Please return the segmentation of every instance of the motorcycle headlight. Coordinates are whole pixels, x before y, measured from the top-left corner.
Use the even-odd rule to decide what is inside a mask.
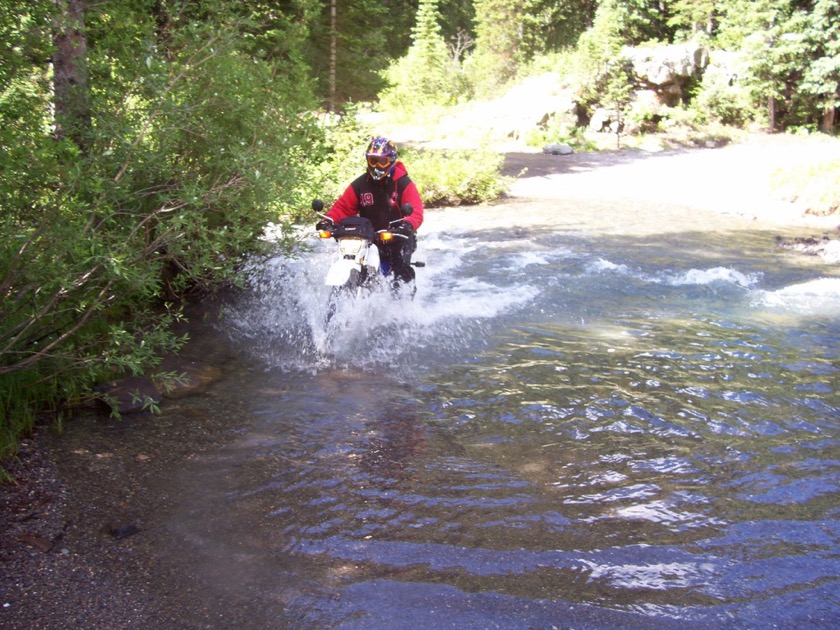
[[[355,238],[344,238],[339,241],[339,251],[344,256],[356,256],[360,251],[364,245],[365,241],[363,239]]]

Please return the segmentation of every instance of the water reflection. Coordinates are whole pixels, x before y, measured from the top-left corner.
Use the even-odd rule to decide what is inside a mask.
[[[417,481],[417,460],[426,454],[428,440],[424,423],[406,406],[391,408],[387,404],[388,410],[383,416],[366,426],[367,442],[365,449],[360,458],[359,467],[362,472],[370,476],[375,484],[383,488],[409,486],[412,480]]]

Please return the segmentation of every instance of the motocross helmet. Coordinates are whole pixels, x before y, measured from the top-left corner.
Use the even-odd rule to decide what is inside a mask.
[[[365,153],[367,165],[367,171],[372,178],[377,181],[381,180],[392,172],[398,156],[396,145],[384,137],[380,136],[372,139]]]

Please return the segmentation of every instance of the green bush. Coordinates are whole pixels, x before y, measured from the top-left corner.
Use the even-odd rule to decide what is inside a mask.
[[[310,93],[291,69],[284,73],[240,52],[230,30],[197,24],[172,32],[165,52],[149,50],[139,58],[134,49],[117,58],[107,43],[122,40],[114,25],[103,20],[101,39],[95,16],[88,24],[92,122],[80,147],[69,139],[56,139],[51,128],[51,87],[37,58],[15,57],[16,64],[5,64],[17,51],[0,48],[0,143],[5,153],[0,165],[0,237],[4,244],[0,258],[0,456],[12,453],[15,438],[32,427],[36,413],[84,398],[98,381],[154,368],[163,354],[176,351],[185,340],[169,331],[180,310],[166,304],[183,299],[196,289],[210,290],[236,280],[244,255],[268,250],[260,237],[267,222],[288,219],[284,213],[296,204],[310,179],[308,147],[324,145],[323,134],[312,118]],[[155,31],[150,14],[145,24],[123,22],[123,39],[134,41]]]
[[[713,64],[706,68],[691,107],[701,115],[701,122],[711,123],[718,122],[725,125],[744,126],[755,120],[760,110],[754,106],[748,88],[740,83],[724,67]],[[721,56],[725,53],[717,53]]]
[[[417,185],[425,206],[464,205],[476,204],[499,198],[507,189],[511,181],[499,174],[505,157],[498,153],[487,151],[405,150],[402,157],[412,179]]]
[[[405,56],[397,60],[382,74],[389,85],[380,96],[380,100],[390,110],[408,115],[420,112],[429,107],[453,103],[463,94],[467,84],[467,78],[461,66],[452,60],[441,32],[437,2],[433,0],[421,0],[417,10],[415,27],[412,32],[412,44]]]
[[[311,198],[321,198],[327,203],[331,203],[341,195],[349,183],[365,170],[364,153],[373,135],[373,132],[363,119],[370,113],[367,108],[357,105],[348,107],[343,115],[328,115],[321,120],[321,128],[324,138],[312,160],[312,171],[307,192]],[[306,220],[310,219],[311,215],[307,213]]]

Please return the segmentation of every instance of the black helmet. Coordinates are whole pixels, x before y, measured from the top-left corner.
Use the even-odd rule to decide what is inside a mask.
[[[391,173],[396,162],[398,155],[396,145],[384,137],[380,136],[372,139],[366,150],[366,159],[368,172],[373,179],[378,181]]]

